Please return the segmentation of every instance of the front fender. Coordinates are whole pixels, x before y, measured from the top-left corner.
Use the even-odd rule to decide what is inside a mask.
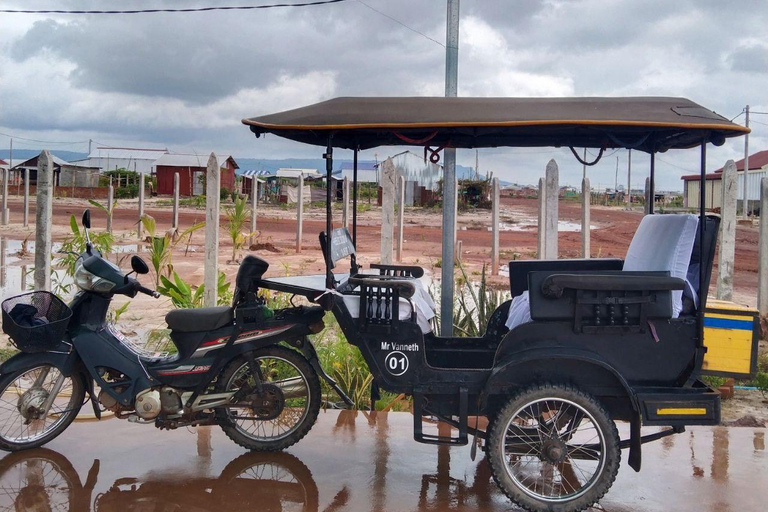
[[[74,351],[67,353],[51,352],[27,353],[21,352],[15,355],[0,365],[0,375],[4,375],[13,372],[26,370],[42,364],[47,364],[56,367],[64,375],[69,377],[77,373],[81,373],[83,369],[79,355]]]

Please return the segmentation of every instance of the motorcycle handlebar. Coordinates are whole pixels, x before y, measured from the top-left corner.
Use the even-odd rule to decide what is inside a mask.
[[[149,289],[137,283],[136,289],[140,292],[153,297],[157,299],[158,298],[160,297],[160,293],[154,290]]]

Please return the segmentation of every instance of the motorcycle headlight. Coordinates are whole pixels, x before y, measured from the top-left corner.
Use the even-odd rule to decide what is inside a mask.
[[[87,291],[91,291],[103,293],[108,292],[115,286],[115,283],[97,276],[84,268],[82,259],[78,259],[76,263],[74,276],[75,284],[80,288]]]

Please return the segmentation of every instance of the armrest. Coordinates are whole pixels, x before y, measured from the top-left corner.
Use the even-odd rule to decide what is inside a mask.
[[[544,279],[541,286],[543,296],[550,299],[556,299],[561,298],[565,289],[571,289],[597,291],[663,291],[682,290],[686,287],[683,279],[665,276],[614,275],[568,274],[553,274]]]
[[[392,272],[394,277],[410,277],[419,278],[423,276],[424,272],[423,268],[418,266],[396,265],[378,264],[374,263],[369,266],[373,269],[383,270],[382,275],[388,275],[387,272]],[[402,274],[398,276],[397,271]]]
[[[622,270],[623,264],[623,260],[614,258],[605,258],[601,259],[571,259],[549,260],[517,260],[509,262],[509,269],[510,289],[513,297],[517,296],[528,290],[528,273],[535,271],[560,271],[564,272],[583,271],[609,271]]]
[[[401,298],[408,299],[412,298],[416,291],[414,283],[402,278],[389,276],[372,276],[370,277],[350,277],[347,282],[353,286],[359,286],[385,288],[396,290]]]

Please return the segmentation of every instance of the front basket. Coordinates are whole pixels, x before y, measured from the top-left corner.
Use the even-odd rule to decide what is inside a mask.
[[[63,340],[72,311],[65,303],[54,294],[46,291],[37,291],[6,299],[2,303],[2,327],[4,332],[9,335],[13,344],[20,350],[24,352],[42,352],[52,350],[58,347]]]

